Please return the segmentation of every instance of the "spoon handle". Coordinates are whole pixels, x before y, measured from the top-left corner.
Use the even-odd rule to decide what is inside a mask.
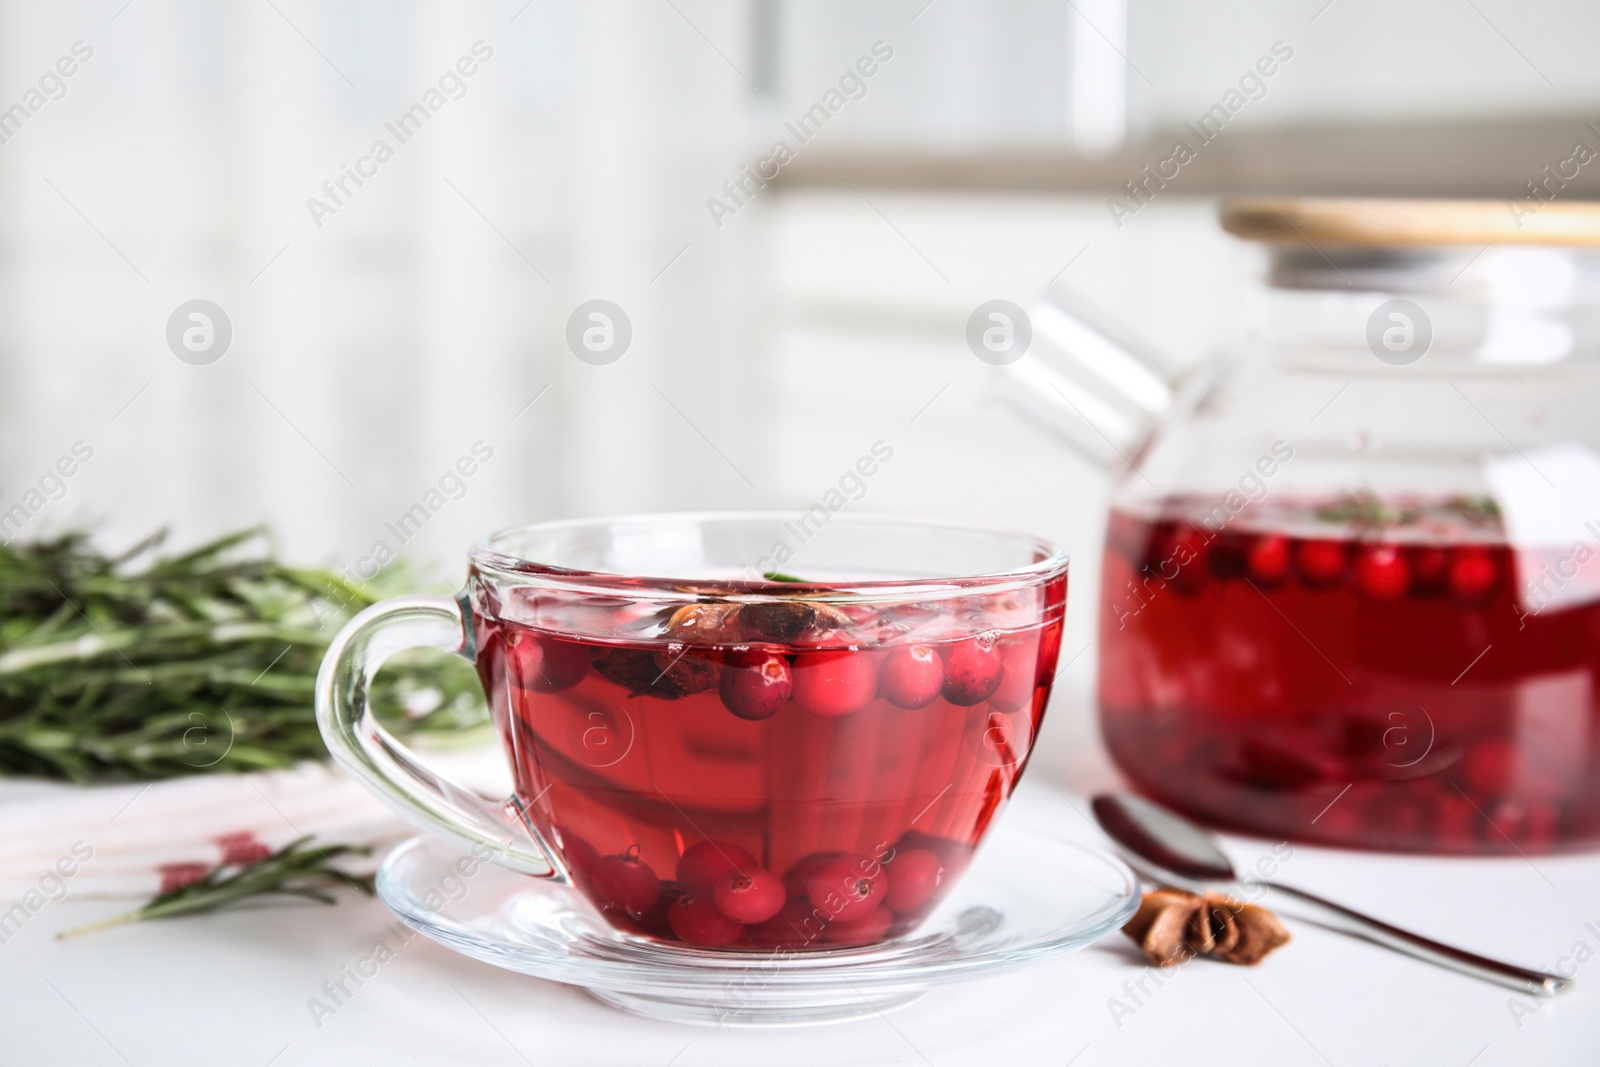
[[[1394,926],[1303,890],[1275,882],[1256,883],[1303,902],[1335,918],[1345,928],[1383,946],[1407,955],[1536,996],[1551,997],[1569,985],[1571,979],[1488,958],[1444,944]]]

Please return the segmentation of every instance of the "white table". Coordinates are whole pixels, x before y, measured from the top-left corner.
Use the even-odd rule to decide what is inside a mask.
[[[712,1029],[655,1022],[613,1011],[574,989],[497,971],[416,937],[333,1016],[314,1021],[306,1002],[383,937],[390,918],[378,903],[348,897],[337,907],[280,907],[133,925],[62,943],[53,934],[127,909],[114,902],[68,900],[47,906],[0,950],[0,1063],[99,1065],[489,1064],[786,1067],[910,1064],[1098,1065],[1103,1064],[1447,1064],[1600,1064],[1600,963],[1578,964],[1576,989],[1542,1005],[1306,924],[1293,923],[1294,942],[1254,970],[1197,960],[1155,980],[1121,934],[1080,953],[999,978],[943,988],[888,1016],[801,1030]],[[1437,937],[1525,963],[1550,966],[1573,953],[1600,955],[1600,856],[1497,860],[1408,859],[1297,848],[1281,877]],[[1081,796],[1116,782],[1094,739],[1082,693],[1066,692],[1055,707],[1033,770],[1014,802],[1057,821],[1065,835],[1092,842]],[[1230,838],[1234,861],[1253,862],[1264,843]]]

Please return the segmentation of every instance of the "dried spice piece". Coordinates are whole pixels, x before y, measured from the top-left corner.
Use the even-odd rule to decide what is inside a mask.
[[[740,620],[763,637],[779,641],[789,641],[799,636],[812,622],[816,615],[816,605],[802,601],[778,601],[746,604],[740,608]]]
[[[856,621],[843,611],[829,604],[818,603],[814,605],[815,613],[812,623],[813,630],[839,630],[853,627]]]
[[[699,651],[685,644],[673,643],[659,650],[611,649],[597,656],[593,663],[594,670],[609,681],[629,690],[631,696],[648,695],[667,700],[675,700],[687,695],[715,688],[721,677],[721,659],[717,654]]]
[[[775,641],[791,641],[804,634],[851,628],[854,624],[849,615],[829,604],[793,599],[787,600],[744,604],[739,612],[739,621],[755,636]]]
[[[1253,966],[1291,939],[1289,934],[1273,913],[1264,908],[1212,893],[1199,895],[1171,888],[1146,892],[1136,915],[1123,927],[1123,932],[1140,945],[1148,958],[1157,966],[1168,967],[1197,955],[1210,955],[1230,963]]]
[[[726,644],[737,643],[744,637],[744,629],[740,621],[740,606],[735,604],[701,602],[683,605],[673,612],[665,626],[665,634],[679,643],[707,645],[722,643]]]
[[[652,660],[659,669],[661,678],[655,684],[668,683],[682,694],[698,693],[717,687],[722,673],[722,662],[716,654],[698,651],[689,645],[672,643],[665,648],[652,653]]]
[[[612,649],[598,655],[593,662],[593,669],[604,678],[629,690],[632,695],[649,694],[663,699],[674,700],[685,694],[656,662],[655,657],[650,651],[635,649]]]

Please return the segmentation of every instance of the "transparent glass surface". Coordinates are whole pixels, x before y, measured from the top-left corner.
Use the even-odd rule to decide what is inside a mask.
[[[956,887],[1027,765],[1055,675],[1066,596],[1067,558],[1054,546],[1026,535],[932,522],[829,514],[820,507],[807,515],[658,515],[532,525],[493,534],[472,553],[468,585],[459,598],[399,596],[352,619],[331,645],[317,683],[318,718],[332,754],[408,820],[514,870],[569,886],[620,932],[668,943],[732,951],[827,952],[897,939],[916,929]],[[492,804],[434,773],[366,713],[366,689],[385,657],[410,646],[450,650],[476,663],[511,765],[516,791]]]
[[[597,912],[582,896],[556,883],[531,880],[479,861],[431,838],[419,838],[391,853],[377,879],[379,898],[408,924],[452,949],[508,970],[582,987],[604,1001],[642,1015],[713,1025],[776,1025],[823,1022],[869,1015],[909,1002],[936,984],[1000,974],[1089,944],[1124,925],[1138,905],[1138,883],[1130,871],[1110,854],[1062,841],[1037,827],[1007,821],[988,836],[970,872],[915,933],[878,944],[800,952],[784,948],[710,951],[628,934]]]
[[[474,554],[469,586],[479,669],[511,761],[519,811],[555,855],[564,875],[609,922],[632,934],[705,947],[818,949],[882,941],[914,929],[952,888],[1026,766],[1054,677],[1066,591],[1066,558],[1051,545],[1023,535],[927,522],[826,515],[667,515],[524,526],[489,537]]]
[[[1454,249],[1279,250],[1249,335],[1220,360],[1178,384],[1175,405],[1135,451],[1113,494],[1099,611],[1101,723],[1115,761],[1143,790],[1196,818],[1246,832],[1362,847],[1428,852],[1509,853],[1592,846],[1600,841],[1600,549],[1600,273],[1594,253],[1563,248],[1473,247]]]

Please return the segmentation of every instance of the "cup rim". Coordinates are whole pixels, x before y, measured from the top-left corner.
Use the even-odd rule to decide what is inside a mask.
[[[1018,530],[922,516],[867,512],[833,515],[828,523],[856,526],[896,525],[926,530],[948,530],[1018,541],[1030,546],[1039,558],[1017,568],[964,575],[812,583],[775,581],[762,578],[712,578],[625,573],[562,567],[508,554],[495,546],[516,534],[627,522],[703,523],[709,521],[793,521],[799,512],[767,510],[705,510],[677,512],[646,512],[529,522],[503,527],[480,539],[468,553],[472,568],[530,584],[542,584],[580,592],[587,587],[600,595],[613,594],[623,585],[636,600],[655,596],[682,599],[688,585],[696,594],[721,596],[742,601],[791,598],[802,591],[812,600],[860,601],[974,592],[996,592],[1033,585],[1067,571],[1070,561],[1067,551],[1051,540]]]

